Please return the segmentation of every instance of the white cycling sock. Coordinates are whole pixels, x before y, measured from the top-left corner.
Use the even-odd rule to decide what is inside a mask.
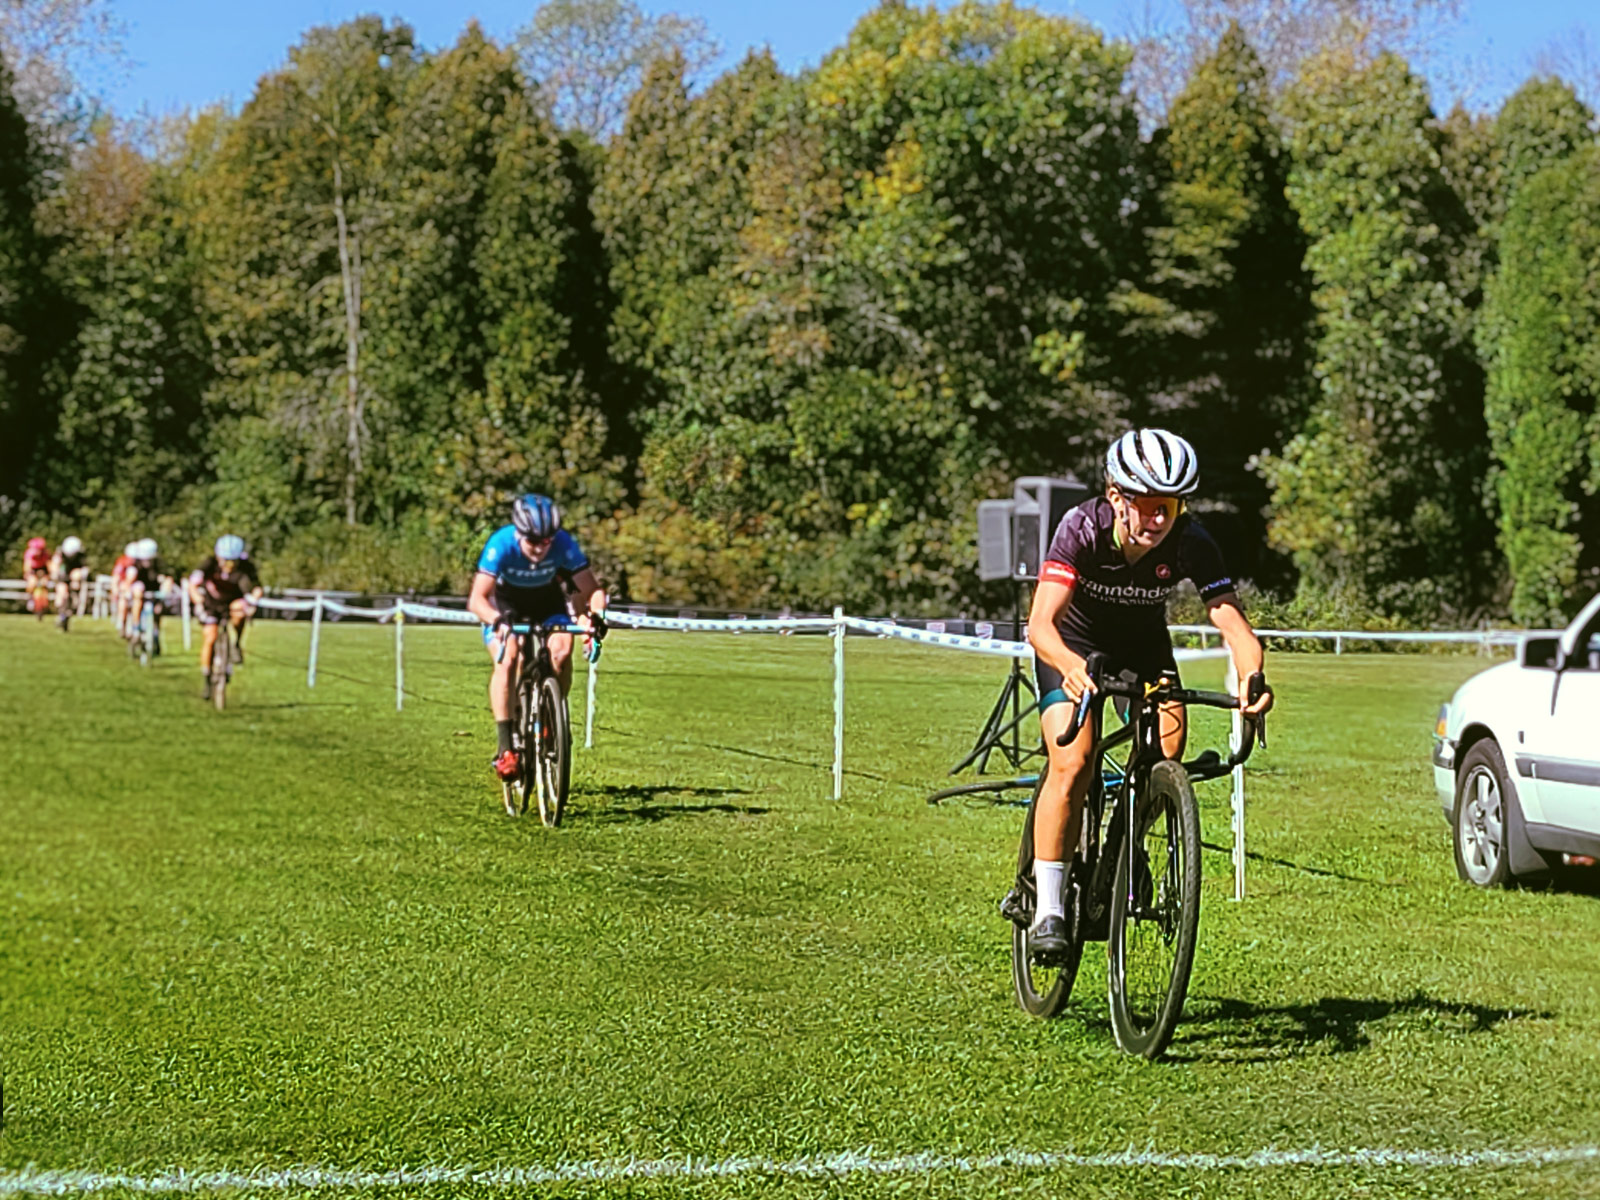
[[[1032,867],[1037,896],[1033,928],[1037,926],[1046,916],[1064,917],[1063,893],[1065,866],[1064,862],[1035,859]]]

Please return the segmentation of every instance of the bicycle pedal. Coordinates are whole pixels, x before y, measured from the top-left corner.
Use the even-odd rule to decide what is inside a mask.
[[[1020,888],[1014,887],[999,901],[998,908],[1000,916],[1013,924],[1025,929],[1031,924],[1032,916],[1031,905],[1027,896]]]

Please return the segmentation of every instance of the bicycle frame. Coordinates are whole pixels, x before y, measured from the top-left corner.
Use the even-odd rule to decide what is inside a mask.
[[[1238,698],[1226,694],[1181,688],[1169,676],[1147,683],[1103,678],[1103,656],[1094,654],[1085,666],[1097,689],[1082,693],[1067,731],[1058,738],[1058,745],[1069,745],[1092,715],[1103,719],[1104,701],[1118,697],[1129,701],[1128,721],[1119,729],[1096,738],[1089,755],[1091,782],[1086,802],[1079,850],[1086,863],[1092,863],[1090,878],[1083,887],[1085,921],[1095,926],[1108,912],[1118,855],[1124,846],[1132,848],[1135,816],[1129,797],[1138,793],[1151,766],[1167,758],[1161,743],[1161,704],[1172,702],[1237,710]],[[1238,751],[1225,760],[1211,749],[1182,764],[1192,781],[1203,781],[1227,774],[1250,757],[1259,726],[1255,721],[1246,721],[1244,739]],[[1131,741],[1130,755],[1108,779],[1104,764],[1111,752]],[[1018,883],[1032,894],[1031,865],[1019,862]],[[1027,817],[1029,845],[1034,814],[1031,806]]]

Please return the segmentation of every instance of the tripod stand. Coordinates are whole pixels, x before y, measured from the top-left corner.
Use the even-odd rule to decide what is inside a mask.
[[[948,773],[954,776],[975,763],[979,774],[984,773],[991,755],[997,752],[1014,771],[1031,760],[1045,756],[1041,734],[1024,747],[1020,730],[1023,722],[1037,712],[1037,695],[1033,682],[1023,668],[1020,659],[1013,658],[1007,678],[972,749]],[[1027,585],[1025,580],[1018,578],[1015,609],[1015,627],[1019,641],[1024,627],[1024,614]],[[1035,780],[1016,781],[1015,786],[1030,786]],[[985,790],[994,790],[991,785],[985,785]]]

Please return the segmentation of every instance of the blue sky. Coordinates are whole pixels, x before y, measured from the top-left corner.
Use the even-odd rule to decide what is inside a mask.
[[[112,0],[113,10],[125,24],[129,66],[122,78],[105,81],[104,92],[115,111],[128,116],[146,107],[156,113],[228,99],[237,104],[249,98],[257,79],[283,62],[287,49],[305,29],[374,11],[408,20],[428,48],[452,42],[470,16],[477,16],[491,36],[506,37],[529,20],[536,0],[390,0],[389,5],[338,0],[277,0],[267,3],[220,3],[215,0]],[[1600,0],[1466,0],[1464,25],[1442,46],[1435,78],[1436,103],[1448,101],[1446,78],[1471,76],[1478,102],[1493,106],[1528,75],[1533,55],[1543,46],[1577,28],[1586,28],[1591,44],[1600,45]],[[752,3],[747,0],[689,0],[664,4],[645,1],[644,8],[702,16],[732,62],[749,46],[769,45],[782,65],[790,71],[813,63],[843,40],[855,21],[873,6],[872,0],[809,0],[805,3]],[[1126,0],[1039,0],[1040,9],[1079,15],[1115,34],[1126,27],[1126,13],[1143,4]]]

